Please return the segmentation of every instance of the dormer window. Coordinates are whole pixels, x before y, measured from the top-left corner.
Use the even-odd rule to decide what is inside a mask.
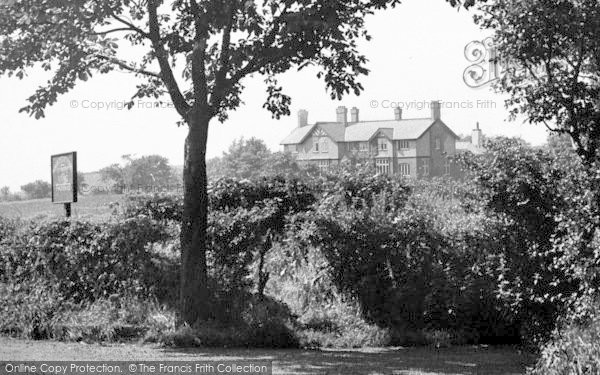
[[[410,142],[407,140],[402,140],[397,142],[397,146],[399,150],[406,150],[410,149]]]

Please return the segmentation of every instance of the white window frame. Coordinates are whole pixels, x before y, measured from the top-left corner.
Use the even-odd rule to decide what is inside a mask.
[[[316,153],[320,152],[319,150],[320,148],[319,143],[320,145],[320,140],[317,138],[316,137],[314,141],[313,139],[313,152]]]
[[[330,166],[330,160],[318,160],[317,163],[318,168],[320,171],[324,171],[328,169]]]
[[[391,164],[389,159],[385,158],[386,159],[375,159],[375,166],[378,173],[383,174],[389,174],[390,172],[390,166]]]
[[[408,163],[398,163],[398,171],[400,175],[405,176],[410,176],[410,164]]]
[[[359,150],[363,152],[367,152],[369,150],[369,146],[368,142],[360,142],[359,145]]]
[[[378,138],[378,150],[381,151],[387,151],[388,149],[388,143],[385,138]]]
[[[406,140],[399,140],[401,141],[397,141],[397,146],[399,150],[406,150],[410,149],[410,141]]]

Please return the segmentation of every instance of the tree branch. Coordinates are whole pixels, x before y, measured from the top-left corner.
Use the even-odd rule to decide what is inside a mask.
[[[220,103],[224,96],[226,80],[226,76],[229,69],[229,64],[231,40],[231,34],[236,10],[238,5],[236,0],[235,2],[229,4],[228,14],[229,16],[227,24],[223,32],[221,47],[221,51],[218,70],[215,76],[215,81],[213,91],[210,102],[212,107],[216,110],[220,105]]]
[[[131,30],[136,32],[146,38],[150,38],[150,37],[149,33],[143,30],[136,26],[132,23],[118,16],[113,12],[111,12],[112,17],[116,20],[125,25]]]
[[[157,78],[161,78],[161,75],[158,73],[145,70],[146,69],[137,68],[134,66],[129,65],[125,62],[114,57],[107,56],[99,54],[94,55],[100,59],[105,60],[111,63],[116,65],[122,69],[132,72],[140,74]]]
[[[123,27],[121,28],[116,28],[108,30],[95,32],[91,33],[93,35],[104,35],[115,32],[128,31],[137,31],[129,27]]]
[[[227,86],[231,87],[239,82],[243,78],[248,75],[256,71],[262,67],[258,63],[259,57],[255,56],[251,59],[250,59],[246,65],[235,73],[227,82]],[[273,27],[267,35],[263,39],[264,41],[263,46],[270,46],[273,42],[278,33],[278,28],[279,22],[282,18],[287,12],[289,5],[286,3],[279,16],[275,17],[273,23]]]
[[[157,5],[154,0],[148,0],[147,5],[149,20],[149,25],[150,31],[148,35],[152,43],[160,68],[161,72],[160,76],[168,91],[172,101],[177,111],[184,120],[187,121],[190,107],[181,92],[170,65],[167,53],[164,48],[163,43],[161,39],[159,23],[157,13]]]
[[[207,111],[206,115],[212,116],[214,111],[208,112],[208,83],[206,73],[206,52],[208,37],[208,21],[206,18],[206,14],[202,14],[200,8],[195,0],[190,0],[191,8],[194,18],[195,29],[196,31],[192,53],[192,80],[195,99],[194,106],[197,111]]]

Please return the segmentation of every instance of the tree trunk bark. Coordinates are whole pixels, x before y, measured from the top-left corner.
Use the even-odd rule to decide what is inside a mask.
[[[206,160],[205,162],[208,128],[210,119],[202,115],[194,115],[189,124],[189,131],[185,142],[184,159],[184,205],[180,239],[181,247],[180,316],[181,323],[192,325],[199,321],[212,319],[207,280],[206,247],[206,238],[208,207]]]

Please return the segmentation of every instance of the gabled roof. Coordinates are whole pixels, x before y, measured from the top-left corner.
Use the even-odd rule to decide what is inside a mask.
[[[292,133],[287,136],[281,143],[282,145],[299,144],[303,142],[308,135],[309,135],[316,125],[300,127],[293,130]]]
[[[332,139],[337,142],[345,142],[345,127],[340,124],[336,122],[332,122],[330,123],[317,123],[317,126],[323,129],[330,137]]]
[[[359,142],[369,141],[381,131],[392,140],[413,140],[418,139],[432,126],[437,122],[430,118],[412,119],[381,121],[368,121],[355,123],[345,126],[341,123],[335,122],[323,122],[295,129],[292,133],[281,142],[282,145],[298,144],[302,143],[311,132],[317,127],[321,129],[333,140],[337,142]],[[459,138],[452,130],[441,121],[438,121],[438,123],[445,127],[455,138]]]

